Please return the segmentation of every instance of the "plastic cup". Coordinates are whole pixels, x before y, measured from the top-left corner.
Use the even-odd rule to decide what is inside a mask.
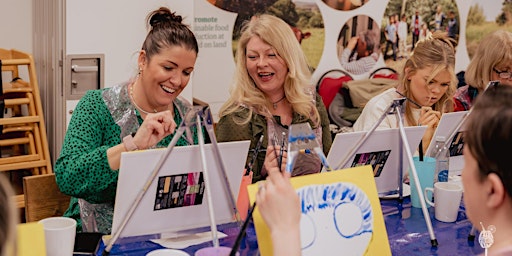
[[[74,219],[66,217],[51,217],[38,221],[43,225],[45,237],[46,255],[57,256],[73,256],[74,245],[76,233],[76,222]]]
[[[434,178],[436,163],[436,159],[431,157],[424,157],[423,161],[419,161],[419,157],[413,157],[413,160],[421,187],[420,191],[424,191],[425,187],[433,187]],[[421,208],[421,204],[416,186],[415,181],[412,175],[412,171],[409,171],[409,176],[411,191],[411,199],[412,207]],[[426,204],[427,207],[430,207],[430,205]]]
[[[170,249],[157,249],[146,254],[146,256],[190,256],[189,254],[185,252],[180,250]]]

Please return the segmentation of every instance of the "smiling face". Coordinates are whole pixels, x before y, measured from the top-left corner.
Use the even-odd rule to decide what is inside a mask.
[[[144,51],[141,51],[138,61],[141,72],[139,76],[140,82],[146,103],[152,108],[159,110],[166,109],[179,94],[181,93],[188,83],[195,64],[197,55],[195,51],[179,46],[172,46],[168,47],[163,47],[159,53],[154,55],[148,60]]]
[[[451,81],[451,77],[450,73],[446,70],[442,70],[434,77],[429,82],[428,80],[433,71],[433,67],[428,67],[426,68],[417,70],[415,74],[409,76],[408,78],[411,82],[410,83],[410,90],[412,95],[412,99],[418,103],[423,106],[432,106],[441,99],[441,98],[447,91],[449,87]]]
[[[286,63],[278,54],[272,46],[266,43],[257,36],[253,36],[248,42],[246,48],[246,62],[247,72],[259,89],[268,96],[272,96],[274,98],[281,98],[284,94],[284,83],[288,72]]]

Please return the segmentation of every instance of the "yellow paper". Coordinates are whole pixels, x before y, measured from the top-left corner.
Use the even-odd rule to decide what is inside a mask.
[[[46,254],[45,242],[44,229],[42,224],[35,222],[26,223],[18,224],[17,229],[17,250],[18,256],[45,256]]]
[[[355,244],[359,245],[360,255],[391,255],[386,229],[374,178],[371,166],[362,166],[342,170],[296,177],[291,178],[292,185],[298,190],[303,207],[305,202],[309,205],[313,202],[317,202],[319,206],[316,212],[302,209],[301,226],[301,237],[303,249],[303,255],[310,254],[319,248],[326,252],[338,251],[340,247],[346,247],[342,250],[353,253],[356,249]],[[257,236],[259,249],[262,256],[271,256],[273,249],[268,228],[262,218],[257,207],[253,215]],[[337,195],[337,199],[326,201],[319,196],[320,193],[310,193],[305,191],[326,191],[331,192],[333,188],[342,188],[344,195],[334,193],[329,195]],[[258,189],[257,184],[251,184],[248,188],[251,203],[253,203]],[[333,205],[332,209],[327,209],[337,214],[325,214],[321,211],[326,209],[326,203]],[[322,225],[331,225],[331,220],[334,227],[330,228],[330,233]],[[355,225],[353,219],[360,220],[361,226]],[[346,193],[351,196],[344,196]],[[308,195],[306,200],[304,195]],[[313,194],[317,198],[312,198]]]

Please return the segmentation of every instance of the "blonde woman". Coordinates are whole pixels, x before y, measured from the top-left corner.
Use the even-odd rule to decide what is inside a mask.
[[[251,140],[251,148],[254,149],[260,137],[264,136],[262,148],[267,148],[267,153],[260,153],[253,167],[253,182],[264,179],[266,175],[266,166],[277,166],[276,156],[281,153],[272,151],[278,149],[283,144],[286,148],[288,128],[291,124],[309,122],[316,133],[326,155],[332,143],[329,128],[329,121],[325,107],[316,92],[314,87],[310,85],[310,71],[304,54],[289,25],[279,18],[269,15],[255,16],[245,25],[237,46],[236,61],[237,65],[230,96],[220,110],[220,119],[216,127],[216,134],[218,141],[228,141]],[[304,155],[297,158],[292,175],[300,175],[319,172],[321,168],[321,161],[313,154]],[[283,169],[287,160],[285,156],[281,165]],[[276,149],[273,145],[279,145]]]
[[[487,35],[481,40],[473,57],[465,73],[465,81],[467,85],[458,88],[454,96],[455,106],[455,111],[462,111],[469,110],[472,106],[477,95],[482,92],[490,81],[499,80],[501,84],[505,85],[512,86],[512,33],[504,30],[498,30]]]
[[[16,255],[16,226],[18,222],[17,212],[13,200],[13,194],[12,188],[10,184],[3,174],[0,174],[0,256],[5,256]]]
[[[413,52],[410,57],[406,62],[402,71],[397,87],[389,89],[371,99],[366,105],[361,114],[353,126],[355,131],[360,131],[369,130],[377,121],[388,108],[395,99],[406,97],[411,100],[405,102],[405,111],[404,126],[426,125],[428,127],[423,138],[423,146],[426,151],[440,119],[442,113],[453,111],[453,95],[456,89],[456,77],[454,73],[455,57],[455,53],[452,41],[445,33],[439,32],[435,32],[432,36],[418,42]],[[397,128],[398,126],[395,115],[387,115],[377,128]]]

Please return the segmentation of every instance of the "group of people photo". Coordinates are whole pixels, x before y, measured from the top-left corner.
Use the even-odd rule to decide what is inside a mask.
[[[448,37],[454,39],[454,45],[457,46],[459,30],[458,10],[453,0],[447,11],[445,6],[438,4],[435,9],[435,13],[432,14],[431,7],[426,8],[420,5],[413,8],[408,9],[404,12],[400,12],[396,13],[394,7],[393,3],[388,4],[385,17],[382,24],[382,30],[385,37],[385,46],[383,43],[383,58],[386,60],[392,60],[395,62],[402,59],[407,59],[413,50],[417,42],[430,36],[436,31],[442,31],[447,33]],[[408,0],[409,7],[415,4]],[[387,61],[386,63],[390,66],[392,65]]]

